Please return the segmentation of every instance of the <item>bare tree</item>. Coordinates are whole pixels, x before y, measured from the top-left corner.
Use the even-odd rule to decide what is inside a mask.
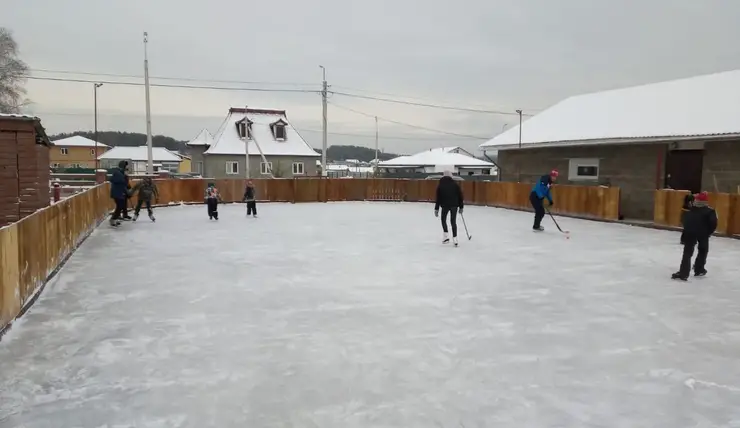
[[[17,45],[9,29],[0,26],[0,113],[18,113],[24,102],[25,90],[23,86],[29,71],[27,64],[18,58],[18,50]]]

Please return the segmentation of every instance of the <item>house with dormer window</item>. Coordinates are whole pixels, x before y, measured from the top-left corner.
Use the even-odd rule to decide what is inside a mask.
[[[247,176],[246,166],[247,150],[249,155],[249,174],[251,178],[287,178],[317,175],[316,159],[320,156],[291,125],[284,110],[248,108],[230,108],[228,115],[221,127],[213,137],[213,141],[203,153],[203,176],[211,178],[243,178]]]

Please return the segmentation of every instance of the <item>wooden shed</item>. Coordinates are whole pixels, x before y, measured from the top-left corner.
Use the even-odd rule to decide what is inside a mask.
[[[50,204],[50,187],[49,151],[51,144],[39,118],[33,116],[0,114],[0,227],[19,220]]]

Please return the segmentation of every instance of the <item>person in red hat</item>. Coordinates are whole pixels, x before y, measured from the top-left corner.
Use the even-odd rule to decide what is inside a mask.
[[[683,220],[683,242],[684,247],[682,259],[679,271],[672,275],[672,279],[687,281],[689,276],[694,249],[698,244],[698,253],[693,266],[695,276],[703,276],[707,274],[705,267],[709,248],[709,237],[716,231],[718,219],[716,212],[708,203],[708,196],[707,192],[702,192],[695,195],[691,208],[685,214]]]
[[[535,215],[533,227],[533,231],[544,231],[544,229],[541,225],[541,222],[545,215],[544,200],[546,197],[551,207],[553,204],[553,199],[550,190],[551,185],[556,181],[559,174],[557,170],[553,169],[549,175],[543,175],[534,186],[530,194],[530,201],[532,206],[535,211]]]

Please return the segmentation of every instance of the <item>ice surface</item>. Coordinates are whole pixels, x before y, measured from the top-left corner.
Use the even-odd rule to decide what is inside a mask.
[[[464,211],[473,239],[456,248],[441,245],[441,232],[431,204],[373,203],[329,204],[260,204],[258,219],[246,218],[244,205],[220,206],[221,221],[209,221],[204,206],[179,206],[157,209],[155,224],[144,217],[115,231],[104,224],[85,242],[31,310],[0,344],[0,427],[468,427],[639,427],[740,426],[740,241],[712,238],[707,278],[681,283],[668,279],[681,257],[678,233],[563,218],[560,224],[573,232],[568,241],[546,221],[547,233],[531,232],[531,214],[471,206]]]

